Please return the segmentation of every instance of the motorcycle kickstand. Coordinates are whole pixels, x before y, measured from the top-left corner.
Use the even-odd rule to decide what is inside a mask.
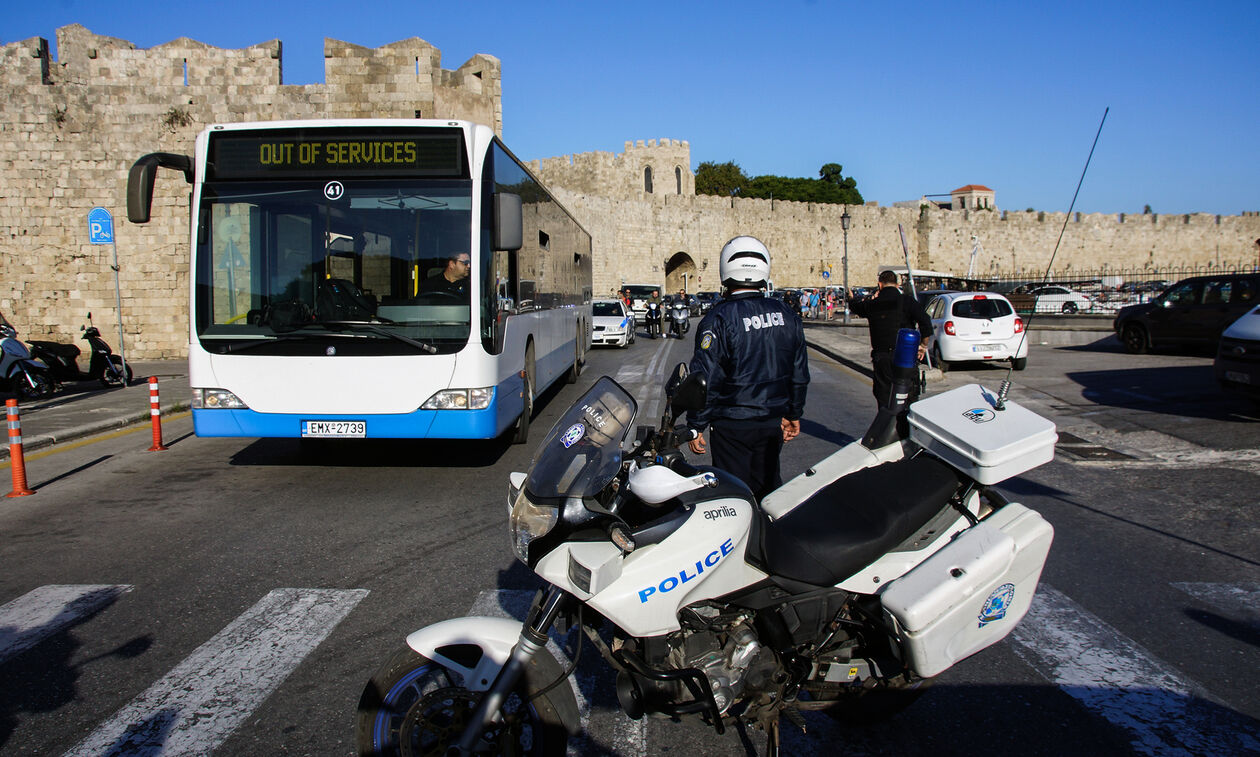
[[[780,721],[776,718],[766,730],[767,736],[766,757],[780,757]]]

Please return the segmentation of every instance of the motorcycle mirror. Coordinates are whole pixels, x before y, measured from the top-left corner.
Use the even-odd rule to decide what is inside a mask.
[[[702,374],[693,374],[688,375],[678,385],[670,400],[671,407],[677,413],[696,411],[703,409],[707,403],[707,378]]]
[[[681,383],[688,376],[688,367],[686,363],[681,362],[677,364],[671,377],[666,384],[665,391],[667,398],[672,397]]]

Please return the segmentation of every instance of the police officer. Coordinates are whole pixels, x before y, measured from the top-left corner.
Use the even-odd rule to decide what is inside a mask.
[[[707,404],[703,410],[689,415],[688,426],[698,434],[689,444],[692,453],[703,454],[707,449],[704,431],[711,426],[712,465],[740,476],[759,500],[782,484],[779,456],[783,444],[799,435],[809,377],[802,321],[793,310],[778,300],[764,296],[762,290],[770,281],[770,255],[765,245],[754,237],[740,236],[729,241],[720,252],[719,272],[726,294],[699,323],[690,371],[708,377]]]
[[[868,319],[871,347],[871,356],[874,375],[873,391],[879,408],[888,404],[893,382],[893,352],[896,345],[897,333],[901,328],[918,328],[921,338],[917,359],[922,360],[926,352],[927,339],[934,333],[931,321],[922,307],[914,297],[905,294],[897,288],[898,276],[895,271],[885,270],[879,274],[877,291],[873,295],[851,303],[851,309],[854,314]],[[917,397],[917,386],[912,394],[911,402]]]

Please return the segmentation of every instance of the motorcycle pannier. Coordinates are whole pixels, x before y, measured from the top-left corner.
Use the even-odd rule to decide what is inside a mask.
[[[902,577],[890,583],[880,596],[884,611],[902,643],[908,666],[922,677],[932,677],[974,653],[1004,638],[1026,613],[1032,599],[1053,538],[1053,528],[1037,512],[1012,502],[954,538],[950,543]]]
[[[911,405],[908,415],[911,441],[962,471],[980,484],[995,484],[1052,460],[1057,436],[1054,423],[1012,401],[1007,400],[1003,410],[994,409],[997,394],[975,383],[923,399]]]

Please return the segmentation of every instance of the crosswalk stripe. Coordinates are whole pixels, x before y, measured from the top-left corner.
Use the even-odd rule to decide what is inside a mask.
[[[38,588],[0,607],[0,663],[36,645],[46,638],[60,632],[115,601],[118,597],[132,589],[132,585],[46,585]]]
[[[523,621],[532,603],[535,592],[524,590],[488,590],[480,593],[468,613],[475,616],[508,617]],[[634,757],[647,754],[646,732],[647,720],[631,720],[618,709],[610,714],[614,718],[613,729],[614,748],[611,753],[624,757]],[[579,712],[581,735],[568,746],[568,755],[580,755],[590,752],[583,740],[590,734],[589,727],[592,709],[589,701],[583,692],[592,691],[607,679],[583,671],[579,668],[569,680],[569,684],[576,698]],[[572,660],[553,638],[549,638],[547,648],[561,665],[567,668]]]
[[[364,590],[274,589],[127,705],[66,755],[207,755],[227,738],[369,592]]]
[[[1025,618],[1011,633],[1014,651],[1043,676],[1091,710],[1131,733],[1134,751],[1143,754],[1239,754],[1260,749],[1260,735],[1248,732],[1248,727],[1238,722],[1223,728],[1221,721],[1231,719],[1224,708],[1214,706],[1207,691],[1146,652],[1142,647],[1052,587],[1042,584]]]

